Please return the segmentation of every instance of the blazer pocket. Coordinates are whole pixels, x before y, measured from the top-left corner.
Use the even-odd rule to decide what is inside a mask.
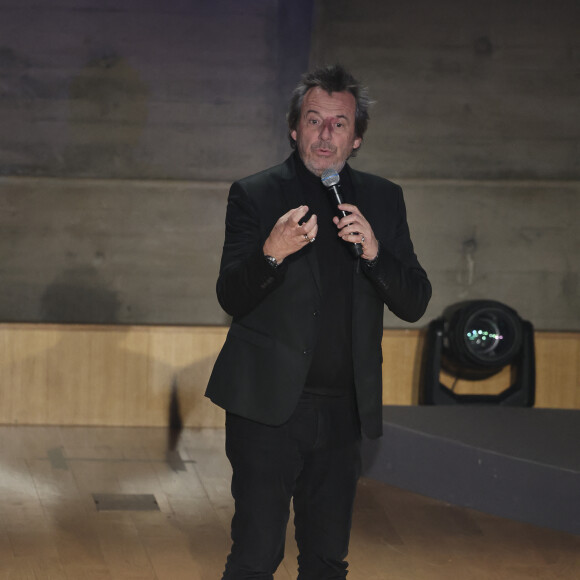
[[[274,344],[274,340],[270,337],[247,327],[236,324],[232,324],[229,332],[232,337],[238,338],[255,345],[264,348],[271,348]]]

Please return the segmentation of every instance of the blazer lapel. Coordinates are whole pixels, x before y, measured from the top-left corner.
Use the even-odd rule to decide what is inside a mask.
[[[353,195],[352,203],[357,206],[363,215],[363,216],[367,217],[368,205],[366,201],[368,197],[364,195],[365,187],[360,178],[359,173],[355,171],[347,164],[347,170],[349,173],[350,179],[352,186],[352,197]]]
[[[301,186],[295,170],[293,156],[289,156],[285,164],[286,173],[281,185],[282,193],[286,201],[287,211],[302,205],[306,205]],[[318,292],[321,294],[322,290],[320,274],[320,269],[316,253],[313,247],[310,245],[299,251],[304,254],[313,277]]]
[[[363,216],[367,217],[369,209],[366,201],[368,197],[364,195],[365,187],[360,178],[358,173],[355,171],[347,164],[346,168],[347,168],[352,186],[352,198],[351,203],[357,206]],[[360,260],[356,259],[354,262],[353,271],[353,295],[358,295],[362,284],[367,282],[366,277],[361,270],[360,264]]]

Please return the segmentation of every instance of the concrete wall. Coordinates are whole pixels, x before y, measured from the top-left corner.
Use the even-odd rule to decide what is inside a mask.
[[[495,298],[513,306],[539,329],[580,330],[579,248],[580,188],[580,6],[576,0],[417,1],[406,3],[375,0],[261,1],[135,1],[61,0],[56,7],[47,0],[0,0],[0,297],[0,320],[180,324],[222,324],[227,321],[214,297],[228,183],[281,160],[289,153],[283,120],[289,92],[308,64],[342,61],[370,87],[375,102],[364,146],[352,165],[396,180],[404,186],[415,247],[434,284],[434,297],[424,323],[458,299]],[[386,327],[406,326],[387,313]]]
[[[419,0],[404,2],[364,0],[354,3],[347,0],[318,2],[311,55],[312,64],[337,60],[353,68],[370,87],[377,103],[366,144],[371,153],[360,157],[361,168],[401,177],[467,179],[523,179],[578,180],[580,176],[580,118],[578,106],[580,91],[580,3],[575,0],[486,0],[445,0],[438,2]]]
[[[2,74],[0,120],[2,124],[0,173],[4,175],[209,180],[231,180],[248,171],[256,171],[280,158],[287,95],[308,60],[312,1],[212,0],[61,0],[0,0],[0,70]]]
[[[364,146],[353,164],[358,168],[388,176],[404,185],[412,233],[418,255],[433,281],[434,296],[424,321],[437,316],[445,306],[465,299],[494,298],[510,305],[540,329],[580,329],[580,122],[580,3],[574,1],[461,0],[392,2],[342,0],[317,4],[310,64],[339,60],[355,70],[371,89],[376,102]],[[396,325],[387,315],[385,324]]]
[[[164,324],[222,324],[228,321],[215,300],[215,283],[219,266],[227,192],[230,181],[278,162],[289,152],[284,119],[288,95],[308,63],[313,1],[157,0],[60,0],[0,0],[0,321],[106,322]]]

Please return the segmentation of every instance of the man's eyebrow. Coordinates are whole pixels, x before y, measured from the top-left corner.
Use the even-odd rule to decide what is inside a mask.
[[[349,120],[349,117],[346,115],[341,114],[337,115],[334,115],[333,117],[338,119],[342,119]],[[310,109],[306,111],[306,114],[308,114],[312,113],[320,116],[320,115],[319,111],[311,109]]]

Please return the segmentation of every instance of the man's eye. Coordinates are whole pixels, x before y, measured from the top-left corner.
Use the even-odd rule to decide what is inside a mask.
[[[314,125],[318,124],[318,120],[316,119],[311,119],[310,118],[309,123]]]

